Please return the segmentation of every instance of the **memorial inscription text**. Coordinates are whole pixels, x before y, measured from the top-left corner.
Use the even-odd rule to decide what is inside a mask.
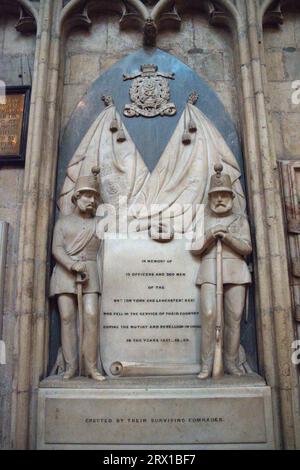
[[[184,242],[180,239],[163,246],[151,240],[106,240],[104,254],[104,285],[102,307],[102,339],[104,346],[102,357],[104,368],[108,366],[107,360],[134,363],[144,363],[197,364],[199,360],[199,350],[200,324],[198,302],[198,292],[194,282],[197,271],[197,263],[184,247]],[[115,266],[118,258],[118,270],[112,271],[110,266]]]

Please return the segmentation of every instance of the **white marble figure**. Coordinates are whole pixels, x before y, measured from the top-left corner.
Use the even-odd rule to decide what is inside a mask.
[[[245,304],[247,287],[251,282],[251,277],[248,267],[244,258],[252,252],[249,225],[246,216],[233,210],[234,193],[229,175],[221,173],[223,168],[220,164],[215,166],[216,174],[211,177],[209,196],[205,217],[205,233],[201,241],[195,241],[192,245],[192,253],[201,256],[200,261],[199,272],[196,283],[201,289],[200,298],[201,308],[201,362],[202,368],[198,378],[206,379],[212,375],[216,377],[221,376],[224,370],[229,374],[239,376],[244,372],[238,367],[240,343],[240,325]]]
[[[56,263],[51,280],[50,295],[57,296],[57,300],[61,319],[61,334],[63,355],[66,368],[63,379],[70,379],[76,375],[77,369],[80,376],[83,369],[82,360],[84,364],[85,374],[96,380],[104,380],[97,368],[98,334],[99,300],[100,290],[99,275],[97,265],[97,256],[99,249],[100,241],[96,236],[96,210],[99,203],[99,185],[97,176],[99,169],[92,169],[93,176],[81,176],[77,181],[72,199],[75,211],[69,215],[60,217],[55,225],[53,243],[53,253]],[[77,348],[77,315],[79,327],[79,344]]]

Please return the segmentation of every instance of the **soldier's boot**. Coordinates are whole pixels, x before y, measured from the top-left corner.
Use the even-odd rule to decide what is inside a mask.
[[[225,361],[224,364],[224,369],[225,373],[236,376],[242,376],[243,374],[243,373],[239,367],[237,366],[235,362],[227,361]]]
[[[244,375],[242,370],[238,365],[238,354],[231,356],[225,350],[224,359],[224,372],[228,374],[236,376],[240,376]]]
[[[96,366],[96,361],[92,362],[85,358],[85,368],[86,376],[91,378],[94,380],[101,381],[105,380],[105,378],[99,371]]]
[[[210,368],[206,365],[202,366],[202,368],[200,374],[199,372],[198,378],[202,380],[206,380],[207,379],[211,376],[211,372]]]
[[[198,376],[199,379],[204,380],[208,379],[212,375],[213,361],[213,357],[212,352],[208,352],[210,353],[204,358],[206,359],[202,359],[202,364],[201,371]]]
[[[84,353],[83,351],[85,370],[86,376],[91,378],[94,380],[101,381],[105,380],[105,377],[101,374],[97,368],[97,344],[86,343],[84,349]]]
[[[225,318],[224,341],[224,372],[231,375],[238,376],[242,376],[243,374],[242,370],[238,366],[239,353],[240,341],[240,321],[236,319],[233,313],[227,310]]]
[[[87,376],[93,379],[94,380],[99,381],[103,381],[107,378],[100,373],[96,367],[92,368],[91,367],[87,373]]]
[[[63,379],[65,380],[69,380],[75,376],[77,368],[76,366],[67,366],[65,373],[63,375]]]

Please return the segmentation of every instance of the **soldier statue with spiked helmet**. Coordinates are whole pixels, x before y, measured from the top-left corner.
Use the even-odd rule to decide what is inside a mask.
[[[225,373],[239,376],[243,372],[239,369],[238,361],[240,342],[240,326],[246,298],[247,287],[251,282],[251,276],[244,258],[252,252],[249,224],[246,216],[233,212],[233,200],[235,196],[232,187],[230,176],[222,173],[224,167],[218,163],[215,167],[215,174],[211,177],[208,203],[205,211],[204,230],[204,235],[203,239],[192,244],[192,253],[201,256],[199,271],[196,283],[201,289],[200,299],[201,311],[201,371],[198,378],[220,377]]]
[[[103,380],[104,378],[97,369],[97,353],[99,348],[98,339],[98,328],[100,285],[97,263],[97,257],[100,246],[100,241],[96,236],[96,211],[100,199],[98,175],[100,170],[93,167],[91,175],[78,177],[72,200],[75,207],[74,212],[70,215],[60,217],[55,226],[53,242],[53,255],[56,261],[56,265],[51,278],[50,295],[56,296],[61,319],[61,331],[62,349],[65,365],[64,379],[70,379],[76,375],[86,375],[95,380]]]

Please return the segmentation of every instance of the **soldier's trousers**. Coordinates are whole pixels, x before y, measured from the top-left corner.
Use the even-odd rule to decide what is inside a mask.
[[[61,319],[61,337],[63,354],[67,369],[77,369],[78,365],[78,357],[79,353],[78,349],[77,332],[77,313],[78,309],[77,302],[77,297],[73,294],[62,294],[58,296],[58,303]],[[86,374],[92,369],[97,367],[98,335],[99,300],[99,296],[97,293],[83,294],[83,323],[84,327],[83,344],[83,355]]]
[[[224,320],[224,363],[230,365],[236,365],[238,358],[240,342],[240,325],[245,303],[247,285],[232,285],[228,284],[224,286],[224,306],[223,310]],[[206,283],[201,286],[200,300],[201,306],[201,360],[202,366],[207,366],[211,372],[213,364],[215,346],[217,309],[216,306],[216,285]]]

